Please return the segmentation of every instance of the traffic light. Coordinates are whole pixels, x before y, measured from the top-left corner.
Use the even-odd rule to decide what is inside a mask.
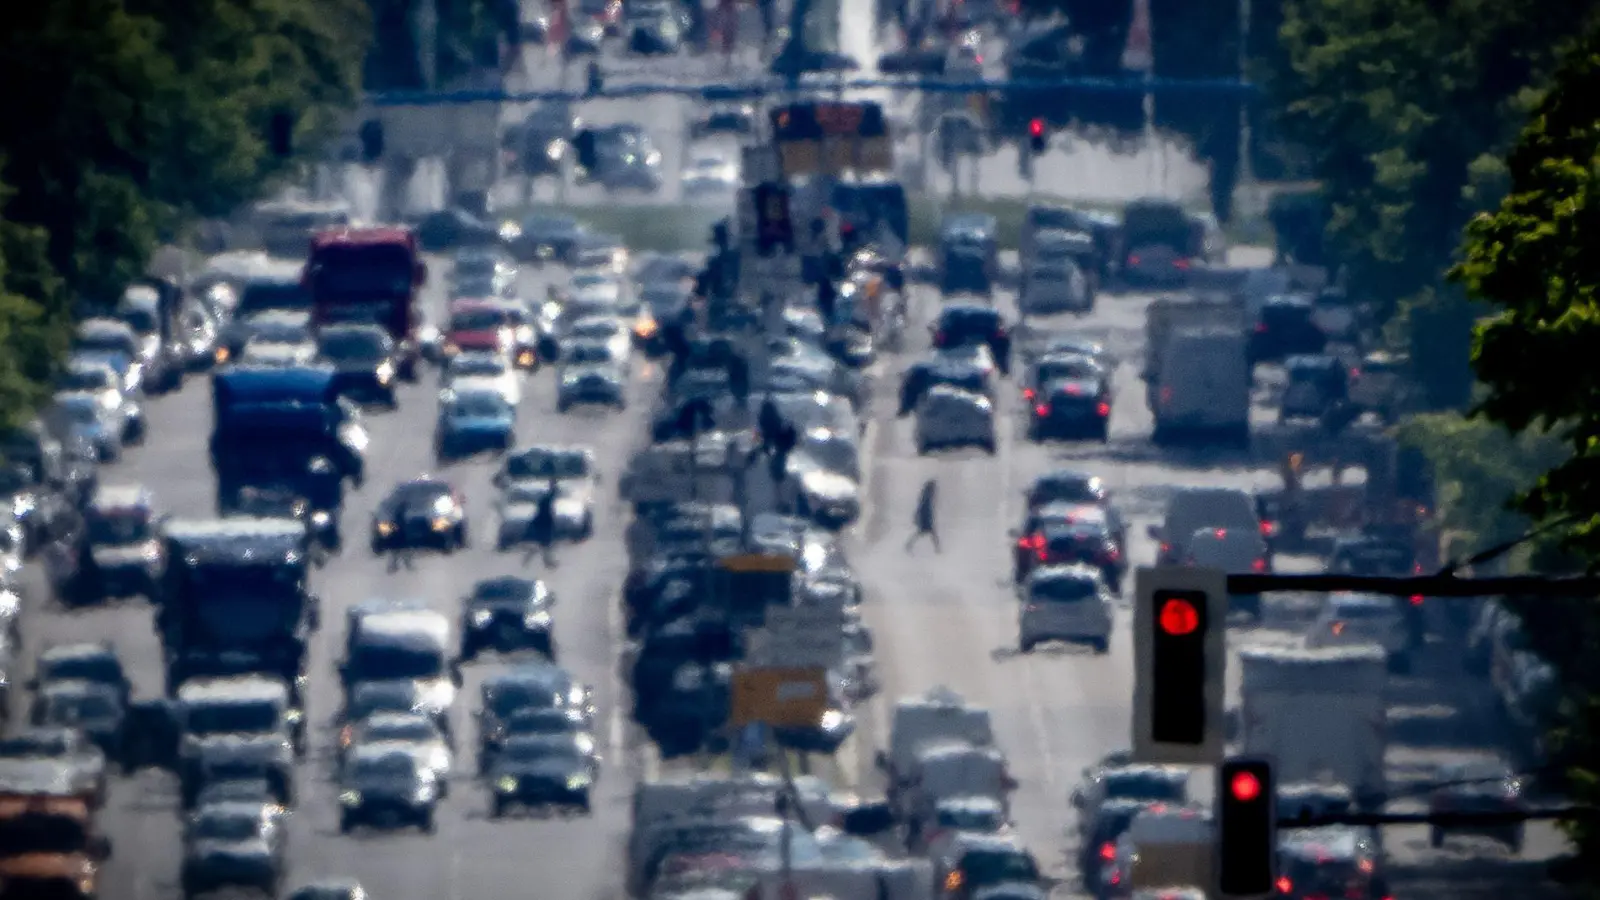
[[[766,182],[756,186],[753,192],[753,200],[756,210],[756,243],[759,254],[764,257],[770,256],[780,247],[787,253],[794,253],[795,236],[792,221],[789,190],[785,185],[771,182]]]
[[[1218,859],[1217,870],[1219,895],[1234,900],[1266,897],[1272,894],[1276,884],[1276,795],[1274,775],[1270,761],[1258,758],[1233,758],[1224,761],[1218,768],[1217,837]]]
[[[1190,568],[1140,568],[1136,575],[1135,641],[1136,686],[1132,745],[1135,757],[1142,762],[1170,764],[1215,764],[1221,757],[1223,746],[1223,674],[1225,659],[1226,576],[1220,571]]]
[[[1031,153],[1035,155],[1043,154],[1047,148],[1048,142],[1048,136],[1045,121],[1040,118],[1033,118],[1029,124],[1029,141]]]
[[[384,130],[382,122],[376,119],[366,120],[360,127],[358,136],[361,146],[361,155],[363,162],[370,164],[380,160],[384,154],[385,140]]]
[[[273,156],[280,158],[287,158],[293,154],[293,141],[295,126],[295,120],[292,114],[286,111],[273,112],[269,121],[268,136],[269,149]]]

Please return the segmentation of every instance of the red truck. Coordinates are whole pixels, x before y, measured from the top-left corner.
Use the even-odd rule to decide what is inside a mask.
[[[342,227],[320,232],[312,240],[303,282],[312,298],[313,320],[318,324],[343,323],[370,323],[384,326],[396,342],[399,374],[404,380],[414,380],[421,352],[417,332],[422,322],[418,297],[428,275],[417,238],[410,229],[394,227]]]

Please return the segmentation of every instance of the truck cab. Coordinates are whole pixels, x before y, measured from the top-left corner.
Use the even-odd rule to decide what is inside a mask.
[[[421,323],[419,293],[429,274],[416,235],[408,229],[340,227],[321,232],[313,238],[303,277],[312,299],[313,317],[318,324],[339,322],[380,324],[387,328],[400,351],[398,373],[403,380],[415,380],[421,349],[417,333]]]

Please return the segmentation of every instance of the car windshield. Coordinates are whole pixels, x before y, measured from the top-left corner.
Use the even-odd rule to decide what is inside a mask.
[[[40,677],[45,681],[55,680],[78,679],[106,683],[116,683],[122,680],[122,670],[116,658],[108,653],[93,653],[95,654],[71,655],[53,658],[48,654],[41,658],[37,665]]]
[[[362,732],[363,739],[371,741],[401,741],[418,742],[435,740],[438,736],[432,723],[426,720],[407,720],[369,722]]]
[[[297,283],[259,283],[247,284],[240,295],[235,311],[236,316],[246,316],[263,311],[274,310],[303,311],[311,308],[311,295]]]
[[[1035,580],[1030,590],[1030,597],[1049,602],[1076,602],[1094,597],[1096,593],[1096,584],[1087,578],[1067,577],[1049,577]]]
[[[100,546],[115,546],[141,543],[153,537],[149,513],[142,510],[101,511],[90,516],[88,524],[88,536],[90,544]]]
[[[492,686],[485,704],[492,713],[504,717],[520,709],[535,708],[551,708],[561,705],[563,691],[561,686],[552,682],[506,682]]]
[[[570,478],[586,476],[589,472],[589,462],[587,454],[575,452],[551,452],[535,450],[516,455],[506,461],[506,474],[512,478],[519,479],[544,478]]]
[[[613,337],[621,331],[621,324],[615,320],[607,319],[589,319],[574,324],[571,328],[569,334],[574,337],[580,337],[598,339],[608,339]]]
[[[480,331],[497,329],[510,324],[509,317],[505,311],[497,309],[484,308],[480,309],[459,310],[452,313],[450,319],[450,330],[455,331]]]
[[[17,858],[31,854],[70,855],[81,853],[89,839],[88,818],[67,814],[27,812],[0,819],[0,847],[5,848],[6,857]],[[54,895],[42,892],[47,897]]]
[[[449,409],[454,416],[466,418],[497,418],[507,415],[511,408],[501,394],[475,391],[457,395]]]
[[[390,497],[393,502],[407,505],[434,502],[450,497],[451,491],[448,486],[437,482],[427,481],[419,481],[398,486]]]
[[[323,333],[319,342],[319,350],[323,355],[332,359],[377,359],[387,354],[389,340],[387,335],[376,331],[355,331],[331,331]]]
[[[506,729],[509,734],[526,735],[557,735],[572,734],[576,732],[575,724],[563,714],[530,713],[514,715],[507,724]]]
[[[1187,799],[1186,781],[1150,772],[1109,773],[1104,779],[1104,796],[1106,800],[1120,799],[1183,802]]]
[[[159,319],[153,311],[145,308],[132,307],[124,309],[118,314],[118,318],[138,333],[148,335],[159,331]]]
[[[71,391],[100,391],[117,387],[114,373],[108,369],[96,367],[83,367],[69,370],[62,374],[57,382],[60,389]]]
[[[392,754],[378,757],[358,758],[352,764],[351,774],[356,780],[370,779],[374,780],[387,779],[414,779],[416,774],[415,761],[409,755]]]
[[[65,691],[45,695],[42,719],[51,724],[60,725],[70,725],[115,717],[120,709],[115,699],[108,694],[95,691]]]
[[[1059,503],[1082,504],[1097,504],[1105,499],[1104,491],[1098,479],[1088,478],[1051,478],[1040,480],[1030,493],[1029,502],[1035,506]]]
[[[115,331],[89,331],[79,334],[74,341],[74,348],[79,350],[131,354],[136,350],[131,344],[129,335]]]
[[[986,851],[970,851],[961,858],[961,869],[965,872],[967,884],[972,887],[1011,882],[1037,882],[1040,876],[1036,863],[1027,853],[1018,851]]]
[[[361,679],[373,680],[388,679],[417,679],[439,677],[447,667],[443,652],[436,649],[404,647],[389,645],[372,644],[368,645],[358,645],[353,651],[349,661],[350,671]]]
[[[185,727],[189,733],[201,736],[235,733],[259,733],[276,729],[280,720],[280,712],[276,704],[265,701],[238,701],[234,702],[202,703],[189,705],[185,712]]]
[[[536,740],[511,742],[505,747],[504,754],[506,758],[519,762],[536,762],[567,763],[575,768],[583,763],[582,757],[575,747],[565,745],[552,741]]]
[[[0,758],[10,759],[29,758],[53,758],[67,756],[72,750],[70,740],[65,732],[53,729],[42,729],[12,736],[0,740]]]
[[[302,325],[280,322],[256,322],[251,324],[251,340],[268,343],[287,343],[292,344],[308,342],[310,336],[308,330]]]
[[[484,354],[461,355],[450,362],[448,372],[452,377],[461,376],[495,377],[502,376],[508,371],[508,366],[500,357]]]
[[[86,397],[63,398],[57,402],[57,408],[63,419],[72,424],[83,425],[89,425],[98,424],[100,410],[97,403],[94,399]]]
[[[611,350],[607,345],[594,343],[572,344],[564,353],[564,361],[570,364],[605,364],[613,362],[613,356]]]
[[[220,810],[207,810],[196,815],[190,826],[190,836],[192,840],[239,842],[255,840],[260,836],[261,818],[256,814],[242,811]]]
[[[575,292],[582,292],[600,289],[615,288],[615,283],[610,277],[596,273],[581,273],[573,276],[570,281],[570,287]]]
[[[1088,360],[1045,361],[1038,365],[1037,376],[1039,382],[1069,379],[1092,379],[1098,377],[1100,369]]]
[[[964,806],[960,807],[939,809],[938,822],[940,828],[980,832],[997,832],[1003,824],[1003,817],[999,810]]]

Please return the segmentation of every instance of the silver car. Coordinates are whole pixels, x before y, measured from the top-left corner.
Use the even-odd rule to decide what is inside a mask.
[[[1018,297],[1018,309],[1024,314],[1048,314],[1064,312],[1088,313],[1093,307],[1093,298],[1087,279],[1081,269],[1072,264],[1052,264],[1033,268],[1027,273]]]
[[[936,385],[927,392],[916,407],[915,426],[915,439],[919,455],[924,455],[936,449],[967,446],[980,446],[992,455],[997,451],[997,434],[993,401],[982,395],[944,385]]]
[[[1096,654],[1108,653],[1113,618],[1111,593],[1097,570],[1083,565],[1041,567],[1032,571],[1020,587],[1019,648],[1025,654],[1042,642],[1054,640],[1088,644]]]

